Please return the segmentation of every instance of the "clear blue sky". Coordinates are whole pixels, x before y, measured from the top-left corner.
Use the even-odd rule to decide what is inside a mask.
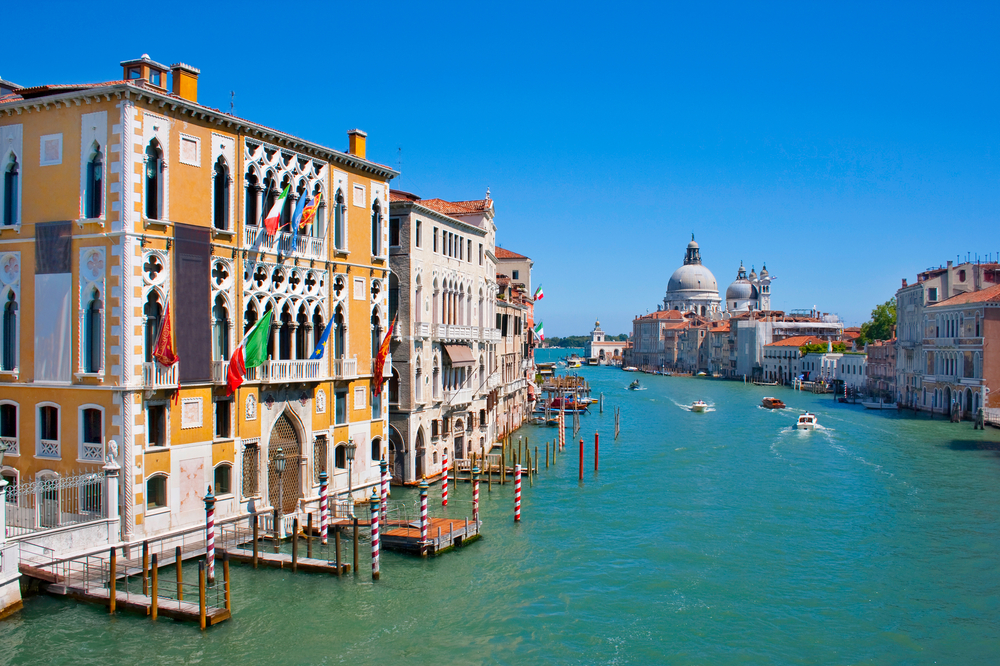
[[[237,115],[343,150],[350,127],[368,131],[368,157],[403,170],[396,186],[427,198],[480,199],[489,186],[496,205],[499,244],[535,259],[534,283],[544,285],[546,297],[536,308],[549,336],[585,333],[597,317],[609,334],[631,330],[631,318],[656,307],[693,231],[723,292],[742,261],[776,274],[772,306],[785,309],[818,306],[856,325],[918,270],[972,253],[1000,252],[1000,152],[998,124],[998,4],[793,3],[760,7],[752,3],[615,4],[355,3],[294,4],[206,3],[182,11],[167,5],[127,11],[112,3],[103,16],[92,2],[45,8],[25,2],[5,7],[5,25],[34,27],[5,31],[0,76],[23,85],[117,79],[120,61],[145,53],[166,64],[181,60],[201,69],[200,102],[227,110],[234,89]]]

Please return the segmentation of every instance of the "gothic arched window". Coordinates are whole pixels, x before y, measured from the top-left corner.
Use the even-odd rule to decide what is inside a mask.
[[[101,371],[103,330],[103,304],[98,290],[94,289],[85,314],[84,331],[84,372],[89,373],[97,373]]]
[[[381,255],[381,238],[382,216],[380,202],[376,199],[373,203],[372,208],[371,226],[372,240],[371,246],[372,250],[372,255],[377,256]]]
[[[336,249],[346,249],[346,223],[347,211],[343,193],[339,188],[336,192],[333,203],[334,207],[334,245]]]
[[[150,291],[147,297],[144,307],[145,327],[144,331],[145,343],[145,362],[153,362],[152,354],[156,344],[162,318],[163,309],[159,301],[159,294],[155,291]]]
[[[158,141],[154,138],[150,141],[145,152],[146,163],[145,168],[145,214],[147,219],[161,219],[163,212],[163,171],[164,167],[163,154]]]
[[[2,370],[9,371],[16,369],[17,365],[17,326],[18,304],[14,293],[12,289],[8,294],[7,301],[4,305],[2,336]]]
[[[213,337],[214,359],[223,361],[228,360],[230,355],[229,348],[229,318],[223,295],[218,295],[215,300],[212,310],[213,326]]]
[[[103,179],[103,163],[100,145],[95,142],[93,146],[93,155],[87,165],[84,198],[84,217],[90,219],[101,217],[102,211]]]
[[[249,170],[246,175],[245,198],[245,216],[244,223],[250,225],[255,225],[259,224],[258,199],[257,199],[260,188],[259,181],[255,173]]]
[[[16,155],[11,154],[8,164],[4,167],[4,175],[3,226],[9,226],[16,225],[18,220],[19,167]]]
[[[215,164],[213,184],[214,197],[213,214],[213,223],[215,228],[221,230],[229,230],[230,190],[230,180],[229,169],[224,158],[220,156]]]

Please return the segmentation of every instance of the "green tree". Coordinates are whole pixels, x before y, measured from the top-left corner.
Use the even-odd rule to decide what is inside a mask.
[[[858,344],[860,345],[877,340],[889,340],[892,334],[892,329],[896,322],[896,301],[894,297],[884,303],[876,306],[872,311],[870,320],[862,324]]]

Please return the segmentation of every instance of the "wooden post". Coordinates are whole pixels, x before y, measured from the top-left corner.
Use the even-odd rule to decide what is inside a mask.
[[[307,558],[312,558],[312,512],[307,515],[307,527],[306,531],[307,553]]]
[[[335,554],[337,570],[337,575],[339,578],[342,574],[341,540],[341,532],[340,525],[337,525],[334,531],[335,545]]]
[[[222,558],[223,564],[224,583],[225,591],[225,607],[227,611],[231,611],[231,596],[228,552],[223,552]]]
[[[538,462],[539,464],[539,450],[537,444],[535,447],[535,454],[533,459],[535,467],[534,468],[534,472],[537,476],[537,474],[539,467]]]
[[[353,523],[353,571],[356,576],[358,572],[359,546],[359,529],[357,516],[355,517]]]
[[[298,546],[298,531],[299,523],[297,517],[293,519],[292,546],[292,572],[293,574],[297,572]]]
[[[199,564],[198,578],[199,576],[199,617],[200,627],[203,631],[207,626],[206,617],[206,597],[205,574],[205,561],[200,559]]]
[[[183,584],[182,561],[182,551],[180,545],[175,548],[175,565],[176,569],[177,591],[178,601],[183,601]]]
[[[255,512],[252,516],[253,524],[252,537],[253,535],[252,550],[252,564],[255,569],[258,567],[258,549],[259,523],[258,516]]]
[[[549,442],[546,442],[546,451],[545,464],[545,468],[548,469],[549,467]]]
[[[116,549],[113,547],[110,552],[109,573],[110,573],[109,590],[109,609],[111,614],[114,614],[116,609],[116,577],[117,573],[116,568]]]
[[[582,481],[583,479],[584,449],[584,442],[582,438],[579,441],[579,480]]]
[[[526,452],[526,458],[528,473],[529,483],[529,487],[533,486],[532,464],[530,450],[526,449],[525,454]]]
[[[158,609],[158,571],[157,556],[154,552],[151,559],[151,605],[150,614],[153,621],[157,621]]]
[[[149,545],[148,541],[144,541],[142,545],[142,560],[141,564],[142,568],[142,583],[143,595],[149,595],[148,582],[149,556]]]
[[[599,433],[595,431],[595,435],[594,439],[595,443],[594,458],[594,469],[596,473],[598,471],[599,457]]]

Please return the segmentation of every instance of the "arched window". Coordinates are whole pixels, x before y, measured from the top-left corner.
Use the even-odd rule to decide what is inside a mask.
[[[389,401],[390,405],[396,405],[399,401],[399,392],[400,378],[399,374],[394,367],[392,370],[392,375],[389,382]]]
[[[371,328],[372,332],[371,339],[372,358],[377,357],[381,343],[382,334],[381,323],[377,311],[374,311],[371,318]]]
[[[158,474],[148,478],[146,484],[146,497],[147,509],[152,509],[167,507],[167,476],[163,474]]]
[[[222,361],[228,360],[230,356],[229,345],[229,317],[224,298],[221,294],[216,297],[212,310],[213,326],[213,343],[214,359]]]
[[[388,299],[389,311],[388,320],[391,322],[395,320],[398,308],[399,294],[399,282],[398,277],[395,272],[390,274],[389,281],[389,288]]]
[[[9,290],[4,307],[3,315],[2,344],[2,370],[11,371],[17,368],[17,328],[18,305],[14,291]]]
[[[263,205],[261,209],[262,213],[266,214],[270,212],[279,193],[280,193],[274,180],[273,172],[268,171],[264,178],[263,185],[264,194],[263,199]]]
[[[371,441],[371,461],[377,461],[381,459],[381,439],[377,437]]]
[[[152,354],[155,347],[161,323],[163,309],[159,301],[159,295],[155,290],[151,290],[148,294],[144,308],[145,326],[144,334],[145,340],[145,358],[146,362],[153,362]]]
[[[280,316],[279,343],[278,356],[280,360],[290,360],[292,348],[292,317],[289,306],[286,304],[283,308]]]
[[[294,354],[295,358],[300,360],[307,359],[310,353],[309,344],[309,335],[310,321],[304,305],[300,305],[298,313],[296,317],[295,340],[295,347]]]
[[[260,190],[260,186],[258,178],[252,171],[248,171],[246,175],[245,200],[245,213],[244,224],[255,225],[259,225],[258,197]]]
[[[228,167],[224,158],[220,155],[215,165],[213,187],[214,196],[213,217],[214,228],[221,230],[229,230],[230,184],[231,180]]]
[[[284,229],[291,232],[290,223],[292,212],[293,195],[295,191],[291,184],[291,180],[290,176],[286,176],[283,180],[280,187],[277,191],[278,196],[283,191],[285,187],[289,187],[289,195],[285,197],[284,203],[280,213],[279,226],[279,230]]]
[[[373,203],[372,208],[371,226],[372,240],[371,246],[372,255],[377,256],[381,256],[381,239],[382,217],[380,202],[376,199]]]
[[[346,450],[346,446],[343,444],[338,444],[335,449],[334,462],[336,468],[341,469],[347,469]]]
[[[341,250],[346,249],[346,223],[347,213],[345,201],[342,191],[338,189],[335,194],[334,201],[334,242],[335,248]]]
[[[422,293],[422,284],[419,275],[416,279],[415,294],[413,304],[413,321],[418,323],[422,321],[422,312],[423,308]]]
[[[312,318],[313,339],[312,344],[312,349],[315,350],[325,329],[325,324],[322,313],[317,309]]]
[[[433,398],[436,400],[440,399],[441,383],[441,377],[440,370],[437,359],[435,357],[432,376],[432,388]]]
[[[415,374],[414,393],[415,400],[418,402],[422,402],[423,398],[423,379],[422,368],[418,357],[416,364]]]
[[[314,201],[319,197],[319,204],[316,208],[312,228],[311,235],[318,238],[324,238],[326,231],[325,222],[326,200],[325,196],[320,197],[322,190],[321,186],[317,184],[314,189],[312,196]]]
[[[93,155],[87,165],[86,172],[86,180],[84,196],[84,218],[101,218],[102,212],[103,178],[103,164],[101,147],[95,142],[93,146]]]
[[[153,138],[148,145],[145,154],[145,214],[147,219],[162,219],[163,209],[163,171],[164,167],[163,154],[159,142]]]
[[[343,305],[336,309],[334,317],[334,328],[333,332],[334,340],[334,353],[336,358],[342,359],[346,352],[346,330]]]
[[[94,289],[84,317],[84,350],[84,373],[99,373],[102,367],[103,313],[103,303],[98,290]]]
[[[18,221],[19,179],[19,167],[16,155],[11,154],[9,160],[4,169],[4,175],[3,226],[9,226],[16,225]]]
[[[232,465],[228,463],[222,463],[217,466],[214,471],[214,494],[217,496],[232,494]]]

